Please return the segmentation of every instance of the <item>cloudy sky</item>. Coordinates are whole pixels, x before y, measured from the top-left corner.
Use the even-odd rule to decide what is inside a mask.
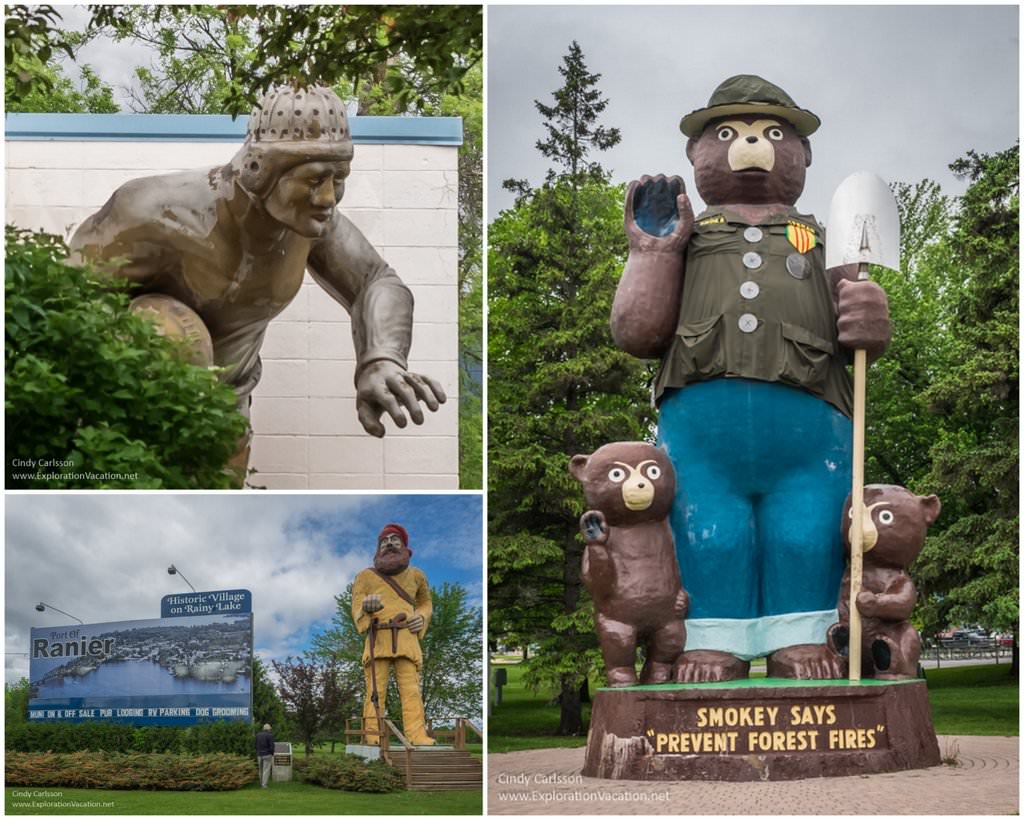
[[[37,612],[34,606],[42,600],[88,623],[160,617],[160,599],[166,594],[190,592],[184,580],[165,571],[173,562],[199,591],[242,588],[252,590],[256,653],[267,659],[299,654],[308,646],[311,634],[326,626],[336,610],[334,599],[371,560],[378,532],[385,523],[399,522],[409,530],[414,564],[423,569],[434,587],[448,580],[466,587],[472,606],[482,604],[482,503],[479,495],[444,495],[116,494],[110,493],[6,494],[5,587],[5,680],[12,683],[27,674],[29,628],[73,623],[55,611]]]
[[[513,203],[500,181],[511,176],[540,183],[548,166],[533,145],[544,134],[533,100],[549,104],[563,81],[557,70],[573,39],[581,45],[589,71],[603,74],[599,86],[610,101],[601,122],[622,129],[622,144],[598,156],[617,183],[659,172],[681,174],[697,207],[691,167],[684,154],[685,139],[677,129],[680,117],[706,104],[714,88],[730,75],[756,73],[784,88],[799,106],[817,114],[824,124],[812,138],[813,161],[798,208],[825,221],[833,191],[850,172],[869,169],[889,181],[937,180],[950,195],[965,190],[946,167],[969,150],[993,152],[1009,148],[1018,136],[1018,8],[1014,6],[782,6],[489,6],[488,11],[488,218]]]

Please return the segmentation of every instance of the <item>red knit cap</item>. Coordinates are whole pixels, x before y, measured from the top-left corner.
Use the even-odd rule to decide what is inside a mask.
[[[378,541],[386,535],[397,534],[400,538],[405,548],[408,548],[408,532],[401,526],[394,523],[389,523],[383,527],[378,536]]]

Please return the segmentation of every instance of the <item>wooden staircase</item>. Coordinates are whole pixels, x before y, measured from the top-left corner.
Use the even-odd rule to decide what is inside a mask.
[[[443,790],[471,790],[482,789],[483,774],[481,761],[473,757],[468,751],[451,748],[414,748],[410,750],[391,752],[392,764],[406,776],[407,789],[412,790],[436,791]]]
[[[482,762],[473,756],[466,748],[469,733],[473,733],[482,739],[482,732],[470,719],[459,717],[444,721],[454,728],[434,729],[428,725],[428,731],[440,745],[434,746],[413,746],[389,718],[383,718],[383,730],[379,732],[379,748],[381,757],[403,774],[408,790],[482,790],[483,772]],[[345,733],[347,745],[351,736],[361,741],[368,735],[378,736],[377,727],[365,728],[359,718],[346,721]]]

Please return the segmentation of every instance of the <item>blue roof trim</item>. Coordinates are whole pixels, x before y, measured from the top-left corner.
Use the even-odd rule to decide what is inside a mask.
[[[16,140],[173,141],[228,142],[237,143],[244,139],[248,117],[232,118],[226,115],[126,114],[89,114],[9,113],[5,116],[5,140]],[[463,141],[462,119],[458,117],[400,117],[356,116],[349,119],[353,140],[357,144],[398,144],[461,145]]]

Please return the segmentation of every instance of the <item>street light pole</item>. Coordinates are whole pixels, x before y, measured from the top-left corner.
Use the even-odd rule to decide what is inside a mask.
[[[71,618],[84,625],[83,621],[75,616],[68,613],[44,602],[39,602],[35,607],[36,611],[43,612],[48,608],[58,612],[70,618]]]
[[[189,586],[193,592],[197,592],[195,588],[181,572],[177,569],[173,563],[167,568],[168,575],[179,575]]]

